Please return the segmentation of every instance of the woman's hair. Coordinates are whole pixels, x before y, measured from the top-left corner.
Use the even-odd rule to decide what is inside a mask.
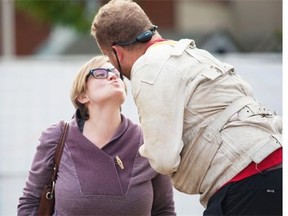
[[[109,62],[109,60],[107,56],[96,56],[91,59],[81,67],[77,75],[76,76],[72,85],[70,97],[73,104],[76,109],[79,109],[82,118],[86,120],[89,119],[89,115],[87,107],[83,104],[78,101],[78,97],[83,93],[86,91],[87,87],[86,77],[90,70],[96,68],[103,66],[105,63]]]
[[[112,0],[100,8],[93,20],[91,28],[91,35],[95,38],[98,45],[102,51],[105,50],[110,51],[113,49],[111,47],[113,42],[128,42],[134,39],[137,35],[150,29],[153,25],[149,18],[145,13],[141,7],[136,3],[131,0]]]

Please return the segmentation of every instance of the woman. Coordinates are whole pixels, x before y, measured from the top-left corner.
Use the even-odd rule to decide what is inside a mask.
[[[120,107],[126,98],[125,84],[119,77],[119,72],[108,62],[108,58],[104,56],[99,56],[93,58],[82,67],[76,78],[72,87],[71,99],[77,111],[71,122],[58,173],[55,190],[55,215],[175,215],[173,197],[173,192],[169,177],[160,175],[151,168],[148,161],[139,155],[138,148],[143,142],[142,132],[139,126],[133,123],[120,113]],[[24,190],[23,195],[19,200],[18,215],[36,215],[39,207],[40,196],[43,188],[49,179],[56,145],[58,143],[63,126],[63,121],[48,128],[42,135]]]

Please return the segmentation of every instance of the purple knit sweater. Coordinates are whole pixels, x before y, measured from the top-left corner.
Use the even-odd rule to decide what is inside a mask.
[[[99,149],[85,137],[81,133],[74,118],[71,122],[59,169],[55,192],[56,194],[55,215],[99,215],[103,216],[110,215],[123,215],[127,216],[140,215],[176,215],[174,209],[173,192],[169,177],[158,174],[151,168],[147,160],[139,155],[138,150],[139,146],[143,143],[142,133],[140,127],[123,116],[122,117],[122,122],[118,130],[112,139],[103,149]],[[18,211],[18,215],[37,215],[40,195],[44,186],[49,179],[52,171],[52,163],[56,145],[59,141],[63,126],[63,121],[50,127],[42,134],[23,193],[19,200]],[[116,163],[116,155],[120,158],[124,165],[124,170]]]

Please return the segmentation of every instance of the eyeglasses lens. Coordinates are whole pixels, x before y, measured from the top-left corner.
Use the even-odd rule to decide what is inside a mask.
[[[120,76],[120,74],[117,69],[114,68],[110,69],[102,68],[98,68],[96,69],[90,71],[92,72],[90,72],[93,76],[94,78],[99,79],[104,79],[108,77],[108,73],[110,72],[114,74],[119,78]]]
[[[108,74],[108,70],[107,72],[105,69],[97,69],[93,70],[93,76],[97,79],[103,79],[107,78]]]

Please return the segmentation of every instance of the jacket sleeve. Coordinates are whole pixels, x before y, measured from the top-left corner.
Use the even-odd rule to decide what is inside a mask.
[[[176,215],[175,211],[173,195],[173,188],[171,184],[170,177],[159,174],[152,181],[153,188],[154,194],[152,210],[151,215],[155,215],[172,216]]]
[[[185,85],[181,79],[177,70],[171,65],[161,66],[163,67],[156,72],[157,65],[150,64],[141,68],[133,78],[132,83],[132,92],[138,110],[141,126],[143,130],[144,142],[139,151],[142,156],[148,158],[151,165],[157,172],[166,175],[171,175],[176,172],[180,162],[180,155],[183,145],[182,137],[183,129],[184,110],[186,98]]]
[[[19,202],[17,211],[19,216],[26,216],[37,215],[40,201],[41,194],[44,187],[49,181],[51,177],[53,166],[55,149],[60,139],[62,128],[64,125],[62,121],[60,123],[53,125],[43,132],[39,140],[40,143],[37,147],[34,157],[23,192],[23,195],[19,198]]]

